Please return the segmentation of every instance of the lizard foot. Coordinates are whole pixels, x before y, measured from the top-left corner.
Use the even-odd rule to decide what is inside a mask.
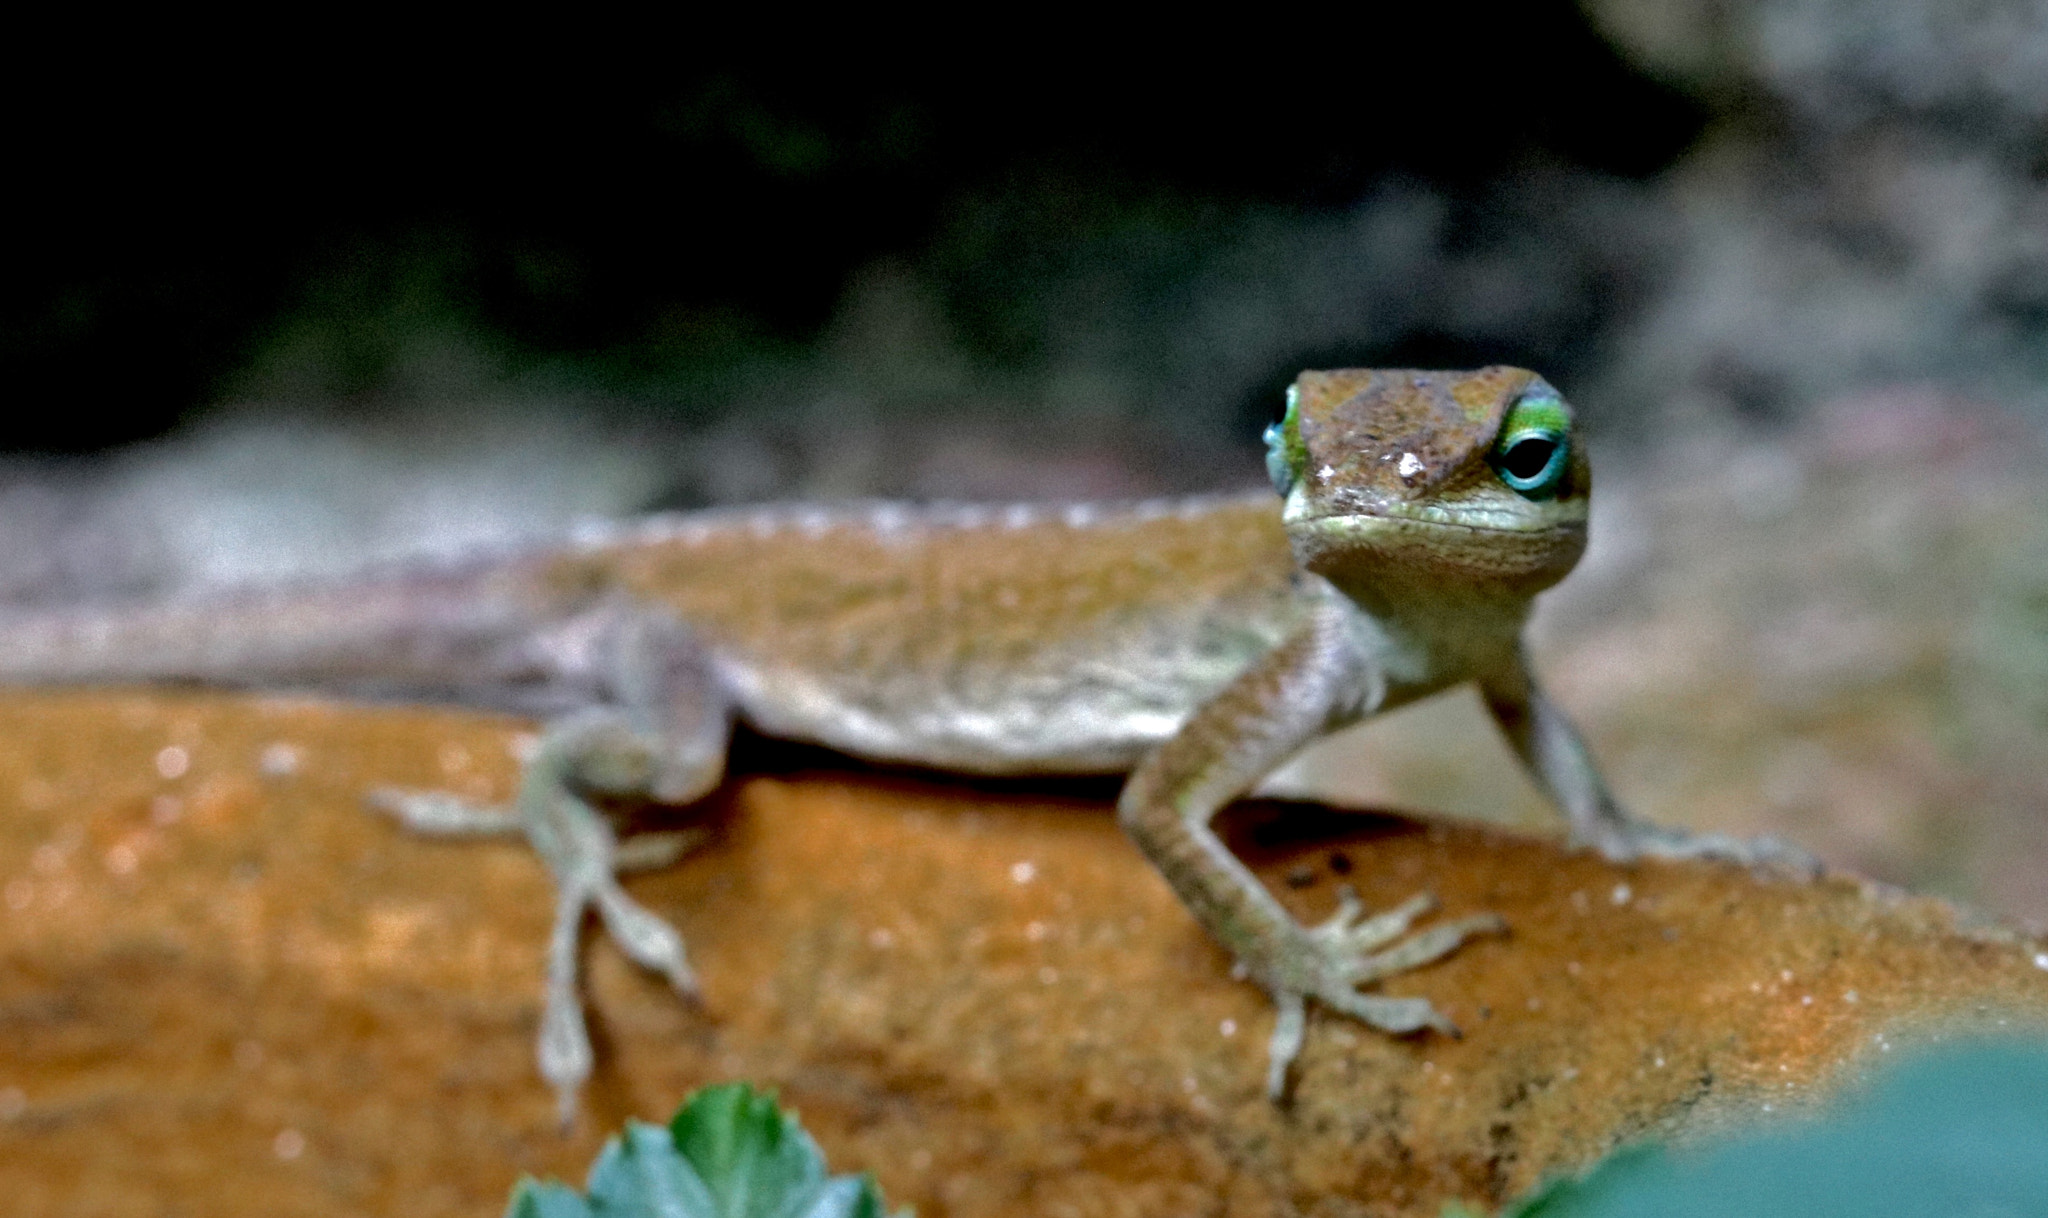
[[[1742,839],[1719,833],[1697,833],[1632,819],[1602,825],[1596,835],[1572,837],[1573,847],[1590,847],[1610,862],[1625,864],[1639,859],[1724,861],[1805,881],[1822,875],[1823,865],[1816,856],[1788,842],[1770,836]]]
[[[678,994],[694,1007],[702,1007],[697,979],[689,963],[682,937],[671,924],[632,899],[608,875],[588,884],[564,884],[557,896],[554,929],[550,939],[545,1004],[537,1051],[539,1072],[557,1094],[559,1120],[566,1131],[573,1123],[582,1089],[592,1073],[594,1058],[579,990],[577,953],[581,928],[586,910],[594,906],[614,943],[639,966],[663,975]]]
[[[572,1125],[580,1094],[593,1070],[594,1057],[579,987],[578,946],[586,914],[594,908],[612,940],[635,964],[663,975],[678,994],[693,1005],[700,1005],[698,985],[681,936],[668,922],[626,895],[615,878],[620,873],[666,866],[703,840],[709,832],[701,827],[641,834],[620,842],[601,813],[544,770],[530,775],[518,806],[484,806],[441,792],[383,789],[370,793],[369,802],[395,816],[407,828],[425,833],[470,836],[525,832],[554,874],[557,886],[554,925],[549,944],[546,992],[537,1052],[540,1073],[556,1093],[563,1128]]]
[[[1299,1053],[1305,1036],[1305,999],[1311,997],[1330,1008],[1384,1032],[1404,1034],[1430,1029],[1456,1038],[1460,1031],[1426,999],[1363,994],[1355,988],[1439,959],[1476,934],[1504,933],[1505,923],[1495,914],[1476,914],[1408,934],[1412,922],[1435,908],[1434,899],[1425,893],[1381,914],[1367,915],[1355,891],[1347,885],[1340,888],[1338,910],[1327,920],[1303,931],[1274,971],[1277,979],[1267,984],[1279,1010],[1270,1044],[1267,1094],[1275,1102],[1283,1096],[1288,1070]]]

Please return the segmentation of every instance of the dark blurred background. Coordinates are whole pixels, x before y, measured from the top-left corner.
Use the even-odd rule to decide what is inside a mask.
[[[10,213],[0,315],[0,600],[43,601],[332,570],[403,552],[448,552],[546,534],[581,516],[789,496],[1049,497],[1153,494],[1260,483],[1256,435],[1302,366],[1529,364],[1562,386],[1592,423],[1600,472],[1593,553],[1541,612],[1540,660],[1638,807],[1665,820],[1797,838],[1847,866],[2034,917],[2048,914],[2048,359],[2048,4],[1906,0],[1508,0],[1368,10],[1344,26],[1246,18],[1223,30],[821,28],[765,18],[754,31],[535,31],[547,44],[411,46],[402,30],[339,28],[287,36],[261,58],[56,48],[6,81]],[[1411,714],[1309,758],[1291,778],[1306,790],[1523,822],[1543,812],[1466,705]]]
[[[905,295],[942,346],[886,358],[962,362],[947,400],[1001,383],[1004,397],[1042,398],[1040,382],[1080,367],[1106,379],[1087,409],[1194,411],[1202,428],[1254,413],[1305,358],[1468,362],[1507,350],[1565,374],[1596,359],[1601,339],[1647,285],[1629,250],[1600,249],[1542,193],[1645,179],[1668,167],[1703,134],[1711,109],[1628,62],[1568,4],[1403,6],[1344,40],[1272,35],[1179,50],[1141,39],[963,40],[956,54],[859,44],[792,51],[772,40],[687,39],[650,64],[635,50],[536,69],[530,62],[247,67],[207,74],[180,60],[98,65],[59,95],[12,107],[17,240],[9,242],[0,377],[35,408],[8,413],[7,448],[84,452],[163,434],[207,408],[252,399],[357,413],[404,401],[534,390],[596,407],[698,422],[732,408],[766,367],[808,366],[866,294]],[[1457,286],[1363,284],[1389,241],[1463,264],[1530,246],[1560,246],[1536,272],[1561,282],[1510,288],[1480,316]],[[1306,325],[1262,318],[1255,352],[1200,353],[1220,337],[1213,310],[1277,289],[1282,310],[1343,313]],[[1283,281],[1310,268],[1326,303]],[[880,397],[917,396],[915,385],[886,384]]]

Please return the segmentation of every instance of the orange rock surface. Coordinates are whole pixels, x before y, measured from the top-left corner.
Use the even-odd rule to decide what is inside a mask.
[[[1491,908],[1513,928],[1387,987],[1434,998],[1467,1034],[1397,1041],[1318,1014],[1287,1105],[1261,1096],[1270,1011],[1116,831],[1103,787],[987,787],[852,769],[738,776],[705,812],[712,839],[679,866],[630,881],[634,894],[683,928],[706,986],[706,1009],[693,1011],[594,937],[586,953],[599,1068],[580,1128],[563,1137],[531,1061],[550,888],[524,845],[414,839],[361,807],[362,791],[386,783],[508,795],[521,722],[481,716],[199,695],[85,692],[0,697],[0,1196],[19,1214],[496,1214],[521,1172],[579,1179],[603,1136],[629,1115],[662,1120],[695,1086],[742,1077],[780,1089],[841,1170],[873,1169],[890,1199],[925,1214],[1434,1214],[1449,1197],[1490,1205],[1639,1135],[1683,1132],[1811,1101],[1901,1043],[2048,1021],[2048,954],[2021,937],[1839,878],[1809,886],[1709,865],[1615,868],[1535,840],[1296,805],[1246,805],[1226,825],[1235,845],[1303,918],[1324,917],[1347,880],[1377,906],[1429,889],[1452,915]]]

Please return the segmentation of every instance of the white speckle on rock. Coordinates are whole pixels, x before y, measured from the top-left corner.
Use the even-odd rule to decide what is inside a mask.
[[[154,761],[155,769],[164,780],[175,780],[186,774],[190,767],[190,756],[186,749],[175,745],[163,747],[156,755]]]
[[[303,753],[300,748],[287,742],[274,742],[263,749],[259,757],[258,766],[261,773],[269,777],[285,777],[296,773],[302,764]]]

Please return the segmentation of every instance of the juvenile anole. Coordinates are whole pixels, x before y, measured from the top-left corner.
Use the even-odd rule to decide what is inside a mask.
[[[679,933],[621,890],[618,872],[672,861],[685,846],[676,836],[621,839],[594,801],[627,797],[687,805],[719,785],[736,716],[762,732],[874,758],[979,774],[1129,772],[1118,819],[1194,915],[1278,1004],[1266,1082],[1277,1097],[1303,1040],[1307,998],[1389,1033],[1454,1029],[1427,1000],[1361,993],[1360,986],[1431,961],[1500,922],[1479,912],[1410,933],[1427,897],[1369,917],[1348,890],[1328,922],[1300,926],[1211,832],[1211,817],[1322,733],[1457,684],[1474,681],[1519,756],[1568,817],[1573,840],[1612,859],[1708,853],[1755,861],[1773,848],[1683,836],[1627,817],[1609,795],[1582,741],[1532,676],[1520,637],[1533,597],[1568,573],[1585,547],[1590,477],[1571,409],[1531,371],[1492,366],[1470,373],[1350,370],[1302,373],[1267,444],[1277,500],[1262,494],[1095,506],[921,507],[889,503],[706,511],[596,529],[557,546],[327,586],[199,595],[158,605],[28,615],[0,622],[0,681],[40,684],[172,680],[354,692],[516,707],[546,719],[513,805],[486,808],[437,792],[379,791],[371,797],[414,829],[443,834],[524,834],[551,869],[558,889],[537,1058],[568,1119],[593,1063],[577,983],[577,939],[592,907],[625,954],[692,996],[697,988]]]

